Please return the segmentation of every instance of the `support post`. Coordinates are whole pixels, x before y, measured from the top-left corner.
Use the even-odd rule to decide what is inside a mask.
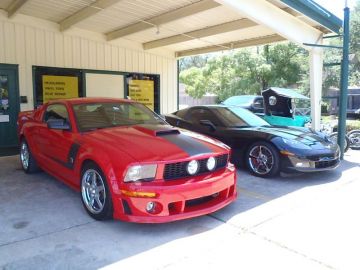
[[[338,131],[338,143],[340,147],[340,158],[343,159],[344,157],[344,146],[346,130],[347,105],[348,83],[349,61],[349,27],[350,11],[348,7],[345,7],[344,12],[343,40],[343,55],[341,68],[340,103],[339,108]]]
[[[311,104],[311,108],[312,128],[316,130],[320,130],[321,111],[321,107],[322,85],[323,61],[323,54],[322,49],[316,48],[310,49],[310,90]]]

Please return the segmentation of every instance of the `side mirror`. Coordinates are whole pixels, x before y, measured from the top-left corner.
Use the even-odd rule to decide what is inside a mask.
[[[47,126],[49,129],[66,130],[70,130],[70,125],[68,121],[61,119],[52,119],[47,121]]]
[[[201,125],[209,127],[212,131],[215,131],[216,130],[216,126],[209,120],[200,120],[200,123]]]

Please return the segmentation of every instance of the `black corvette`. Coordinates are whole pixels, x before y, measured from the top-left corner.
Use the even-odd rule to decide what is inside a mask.
[[[329,140],[324,134],[313,131],[307,128],[274,126],[269,125],[266,121],[249,111],[245,109],[237,107],[216,105],[210,106],[198,106],[187,108],[165,116],[167,122],[174,126],[205,134],[222,141],[233,148],[233,162],[239,165],[244,165],[255,175],[263,177],[268,177],[276,175],[281,171],[285,172],[298,171],[305,172],[335,169],[340,163],[338,146]]]

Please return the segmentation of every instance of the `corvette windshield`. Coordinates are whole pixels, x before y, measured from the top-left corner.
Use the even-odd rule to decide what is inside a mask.
[[[222,116],[224,121],[228,127],[232,127],[253,126],[267,126],[270,124],[255,114],[246,109],[238,107],[218,107],[217,110],[221,115]]]
[[[126,126],[143,124],[166,125],[167,123],[160,118],[160,117],[145,106],[137,103],[112,103],[102,102],[104,103],[78,104],[73,106],[78,127],[80,131],[85,131],[120,126]]]

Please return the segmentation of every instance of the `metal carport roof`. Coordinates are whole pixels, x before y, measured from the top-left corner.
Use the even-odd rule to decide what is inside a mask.
[[[157,48],[174,52],[177,57],[269,43],[289,39],[289,37],[285,36],[267,25],[262,23],[231,7],[222,1],[202,0],[77,0],[2,0],[0,4],[0,9],[7,10],[9,18],[19,13],[51,21],[59,24],[59,29],[64,32],[73,27],[101,33],[108,41],[115,42],[122,39],[130,40],[142,44],[145,51]],[[311,0],[300,1],[294,0],[263,0],[254,1],[278,10],[282,16],[297,22],[304,27],[310,27],[320,34],[325,34],[331,31],[338,32],[342,24],[341,20]],[[249,2],[245,0],[241,3]]]

